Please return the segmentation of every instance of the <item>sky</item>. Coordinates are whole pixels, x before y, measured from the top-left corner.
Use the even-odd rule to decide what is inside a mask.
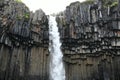
[[[46,14],[59,13],[57,12],[64,11],[66,7],[67,6],[72,2],[79,1],[81,2],[86,0],[20,0],[27,5],[32,12],[33,10],[33,12],[38,9],[42,9]]]

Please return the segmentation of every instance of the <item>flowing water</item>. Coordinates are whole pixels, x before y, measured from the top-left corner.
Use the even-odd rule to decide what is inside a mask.
[[[49,44],[50,58],[50,80],[65,80],[65,69],[64,68],[62,59],[63,55],[60,48],[61,46],[60,38],[57,25],[55,18],[55,17],[50,16],[49,19],[49,41],[50,39]]]

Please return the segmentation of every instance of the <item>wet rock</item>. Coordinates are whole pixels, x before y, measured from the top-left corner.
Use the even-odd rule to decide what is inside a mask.
[[[48,76],[48,67],[46,67],[48,60],[46,54],[48,54],[48,22],[46,14],[40,9],[34,13],[29,11],[25,4],[16,0],[0,0],[0,80],[37,80],[41,79],[42,80],[46,79],[46,76]],[[46,43],[42,42],[45,41],[46,41]]]
[[[120,74],[116,71],[119,70],[118,65],[117,65],[120,59],[118,59],[120,50],[119,47],[119,29],[120,31],[119,24],[119,14],[118,12],[119,8],[119,3],[115,0],[104,0],[106,1],[100,0],[89,0],[82,3],[78,2],[75,2],[66,7],[66,10],[64,11],[62,16],[60,15],[57,16],[56,20],[58,24],[60,34],[62,43],[62,50],[64,54],[64,58],[66,71],[66,79],[69,80],[94,80],[105,80],[110,79],[112,80],[119,79]],[[113,71],[110,70],[112,69]],[[115,64],[114,62],[115,60]]]
[[[38,23],[42,24],[45,23],[45,22],[47,18],[45,14],[42,10],[43,9],[40,9],[38,10],[34,13],[32,23],[34,24],[38,24]]]
[[[82,3],[78,2],[71,3],[70,5],[66,7],[66,10],[57,15],[56,20],[58,23],[59,30],[61,38],[62,43],[63,43],[61,48],[63,52],[64,55],[63,60],[65,64],[66,74],[66,80],[119,80],[120,73],[119,69],[120,70],[119,64],[120,60],[119,54],[120,56],[120,38],[119,40],[120,34],[120,28],[119,9],[120,3],[115,0],[89,0]],[[23,3],[16,0],[0,0],[0,80],[49,80],[49,53],[48,48],[49,38],[48,21],[47,16],[44,12],[44,11],[40,9],[38,10],[34,13],[29,11],[29,9]]]

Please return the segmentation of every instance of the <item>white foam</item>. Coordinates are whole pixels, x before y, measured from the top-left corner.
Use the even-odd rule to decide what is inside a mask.
[[[49,19],[49,41],[50,39],[49,44],[50,58],[50,80],[65,80],[65,69],[64,68],[62,59],[63,55],[60,48],[61,46],[60,38],[57,25],[55,18],[55,17],[50,16]]]

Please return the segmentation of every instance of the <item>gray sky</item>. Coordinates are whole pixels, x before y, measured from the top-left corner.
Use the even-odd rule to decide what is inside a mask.
[[[66,6],[68,6],[71,2],[80,1],[81,2],[86,0],[22,0],[22,2],[23,2],[29,7],[31,11],[34,11],[40,8],[47,14],[57,13],[61,11],[65,10]]]

